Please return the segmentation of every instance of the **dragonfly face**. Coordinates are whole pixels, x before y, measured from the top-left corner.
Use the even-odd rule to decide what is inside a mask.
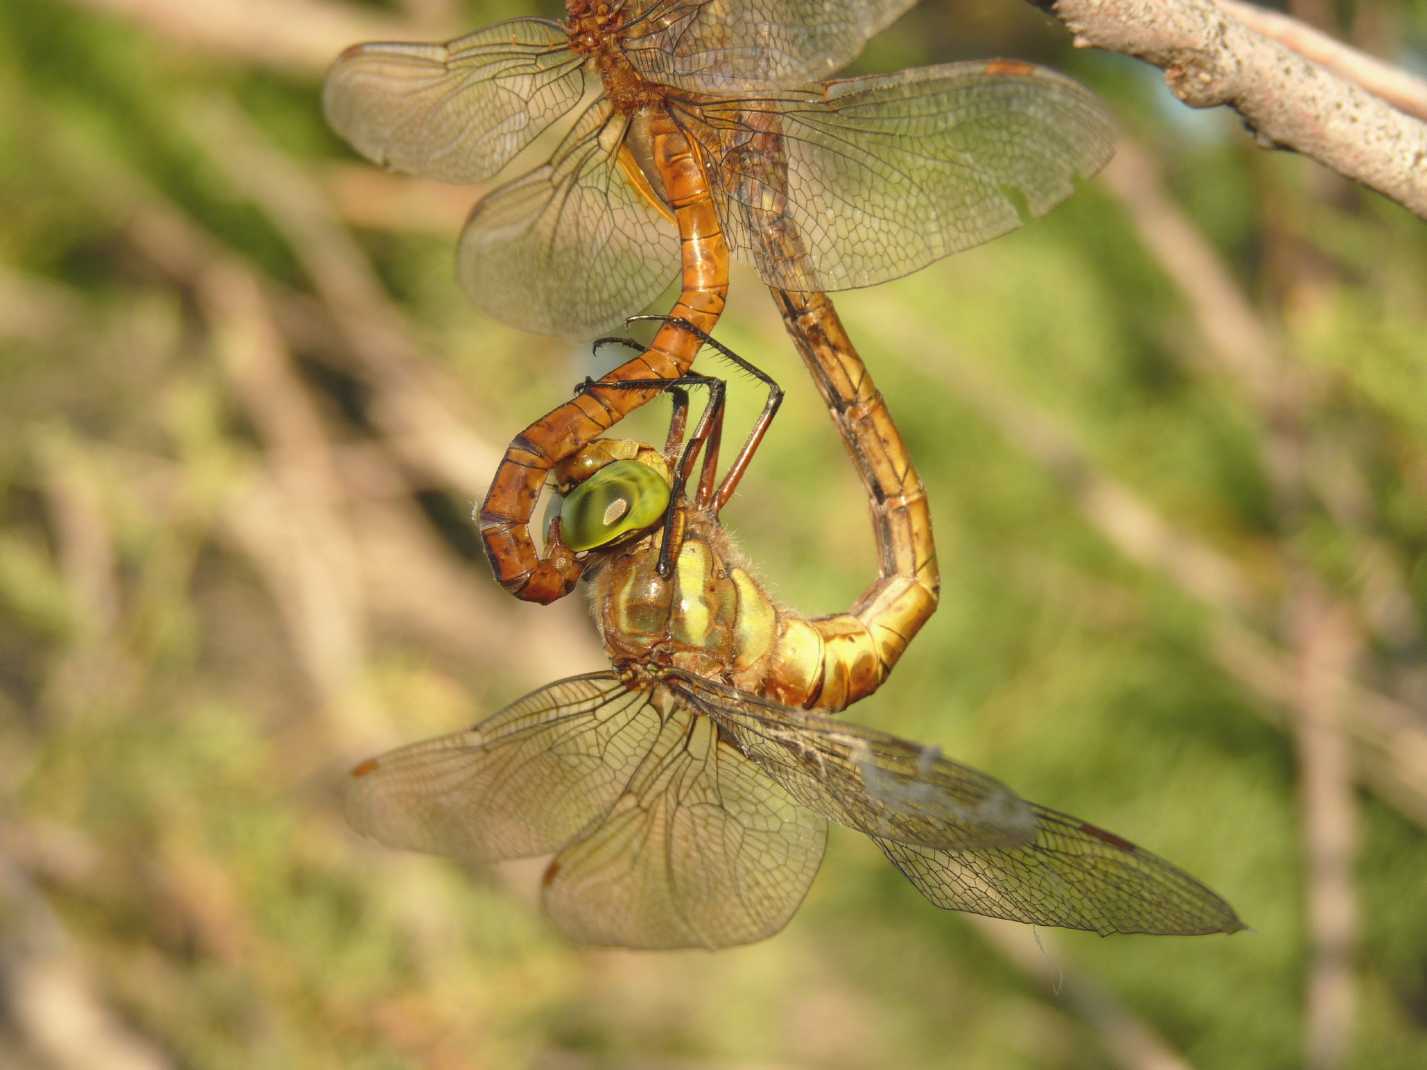
[[[603,547],[638,534],[662,521],[670,505],[670,489],[667,474],[637,460],[616,460],[599,469],[565,496],[560,510],[561,536],[568,547],[578,552]]]

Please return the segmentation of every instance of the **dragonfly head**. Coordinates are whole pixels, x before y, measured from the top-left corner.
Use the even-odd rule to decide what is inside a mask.
[[[577,552],[607,547],[650,529],[664,520],[671,501],[671,482],[666,462],[657,450],[628,440],[598,440],[555,468],[556,485],[563,498],[560,507],[561,536],[566,546]]]

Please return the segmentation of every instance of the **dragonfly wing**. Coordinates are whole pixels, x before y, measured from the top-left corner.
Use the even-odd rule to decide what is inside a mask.
[[[329,124],[367,158],[398,170],[451,182],[467,183],[487,180],[548,127],[575,107],[586,90],[582,59],[568,50],[568,36],[559,24],[540,19],[518,19],[498,24],[443,44],[369,43],[346,49],[328,73],[324,86],[324,110]]]
[[[608,813],[659,734],[659,718],[647,705],[647,692],[632,692],[610,671],[566,679],[537,690],[467,730],[401,748],[356,766],[348,789],[346,814],[356,830],[387,845],[480,861],[525,857],[555,852]]]
[[[852,722],[788,707],[698,677],[676,674],[669,683],[695,708],[714,721],[745,757],[804,806],[828,818],[871,835],[940,849],[967,850],[1016,846],[1030,841],[1038,834],[1031,806],[993,777],[945,758],[937,748],[923,746]]]
[[[461,284],[473,301],[488,314],[521,329],[548,334],[593,334],[609,329],[650,303],[669,283],[681,260],[676,226],[628,181],[619,165],[624,120],[612,114],[608,101],[597,101],[585,110],[549,163],[508,182],[477,203],[462,235],[457,268]]]
[[[688,90],[712,92],[766,89],[801,84],[827,77],[858,56],[867,40],[914,5],[915,0],[648,0],[627,5],[629,27],[623,49],[644,78]]]
[[[583,943],[640,948],[723,947],[753,942],[779,931],[797,910],[821,863],[827,827],[742,753],[721,740],[715,724],[659,686],[652,697],[663,713],[662,729],[642,765],[601,824],[557,855],[547,871],[544,896],[547,913],[568,936]]]
[[[688,122],[711,159],[710,173],[730,247],[757,268],[767,284],[796,291],[827,291],[871,285],[904,275],[940,258],[999,236],[1046,212],[1073,192],[1075,181],[1095,173],[1113,152],[1113,124],[1090,91],[1059,74],[1016,61],[956,63],[890,75],[826,83],[817,89],[780,98],[728,100],[688,109]]]
[[[938,906],[1031,923],[1108,932],[1176,934],[1231,932],[1244,928],[1231,907],[1215,893],[1173,865],[1092,824],[1022,800],[994,778],[943,758],[938,751],[835,718],[789,708],[698,678],[677,674],[669,683],[722,730],[747,758],[804,806],[869,834],[921,892]]]
[[[1121,933],[1188,935],[1237,932],[1245,927],[1229,903],[1184,871],[1109,832],[1070,816],[1035,806],[1037,833],[1033,841],[1012,849],[954,852],[873,837],[887,856],[925,897],[939,907],[1028,923],[1094,931],[1102,935]]]

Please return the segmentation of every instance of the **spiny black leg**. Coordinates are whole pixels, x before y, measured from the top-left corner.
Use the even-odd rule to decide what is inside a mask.
[[[729,361],[772,389],[782,390],[777,383],[765,372],[713,337],[687,321],[677,317],[662,315],[647,314],[627,318],[626,324],[645,321],[665,322],[682,328],[695,336],[704,344],[712,348]]]
[[[674,552],[673,530],[675,515],[675,505],[682,495],[699,449],[706,446],[705,467],[700,479],[700,492],[705,483],[712,483],[711,470],[716,467],[718,442],[720,438],[725,404],[725,385],[722,380],[706,379],[704,384],[710,391],[709,402],[687,444],[675,472],[671,492],[671,507],[666,513],[663,538],[656,570],[661,577],[667,579],[672,576]]]
[[[774,379],[755,365],[689,322],[676,317],[657,315],[642,315],[629,318],[626,323],[649,321],[670,323],[687,330],[730,362],[767,386],[768,394],[764,407],[726,473],[716,492],[698,495],[705,500],[695,502],[701,506],[712,505],[716,516],[731,498],[763,440],[782,402],[784,391]]]

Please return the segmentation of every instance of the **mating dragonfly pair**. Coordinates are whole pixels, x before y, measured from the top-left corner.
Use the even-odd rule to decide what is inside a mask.
[[[933,904],[1026,922],[1110,932],[1205,934],[1243,927],[1228,904],[1184,872],[1099,827],[1027,802],[999,782],[925,747],[830,716],[879,687],[937,603],[939,580],[925,492],[887,409],[823,290],[878,283],[1006,231],[1047,210],[1109,157],[1111,126],[1093,97],[1073,82],[1019,62],[970,63],[788,89],[844,64],[910,0],[569,0],[567,21],[514,20],[443,45],[377,44],[349,48],[328,76],[327,117],[364,154],[401,169],[459,182],[486,180],[562,121],[567,129],[548,158],[486,195],[461,236],[460,279],[480,305],[533,330],[593,330],[652,301],[679,263],[682,293],[647,347],[623,338],[638,354],[526,429],[506,451],[478,517],[497,579],[519,597],[548,603],[586,577],[612,669],[552,683],[463,732],[401,749],[356,767],[348,810],[355,827],[385,843],[478,861],[555,854],[544,876],[545,907],[562,930],[582,942],[633,947],[724,947],[774,934],[795,912],[820,864],[829,821],[865,832]],[[770,379],[709,337],[724,307],[731,252],[759,269],[869,493],[880,575],[847,613],[808,619],[772,602],[718,524],[782,397]],[[769,385],[769,403],[721,477],[724,383],[689,371],[704,344]],[[667,393],[675,405],[663,449],[599,436],[636,407]],[[535,504],[551,476],[564,501],[539,553],[528,529]],[[707,389],[709,402],[690,430],[688,390]]]

